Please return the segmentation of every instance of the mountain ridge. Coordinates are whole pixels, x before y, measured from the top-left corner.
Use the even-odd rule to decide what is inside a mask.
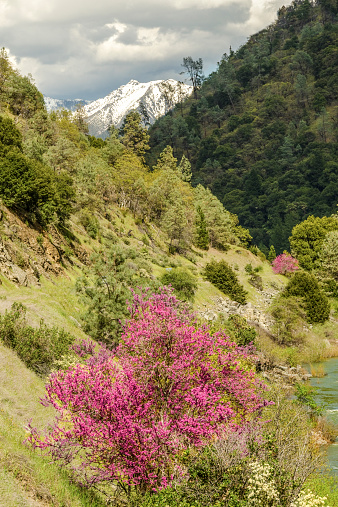
[[[46,107],[48,112],[64,108],[74,112],[82,102],[83,108],[89,129],[89,134],[94,136],[103,138],[107,137],[109,127],[113,124],[118,128],[121,126],[125,117],[130,111],[134,109],[138,110],[143,118],[144,124],[149,125],[153,124],[158,118],[166,114],[172,107],[181,102],[192,93],[193,87],[173,79],[152,81],[145,83],[141,83],[133,79],[126,84],[121,86],[104,97],[93,101],[88,101],[80,99],[69,100],[55,99],[48,97],[44,97]]]

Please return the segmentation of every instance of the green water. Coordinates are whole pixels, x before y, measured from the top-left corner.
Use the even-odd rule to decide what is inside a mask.
[[[334,358],[321,363],[327,375],[322,378],[311,378],[311,384],[317,388],[317,393],[316,400],[319,404],[323,404],[325,407],[325,414],[327,418],[338,426],[338,358]],[[328,461],[333,473],[338,476],[338,439],[331,445],[327,449]],[[315,366],[319,366],[317,363]]]

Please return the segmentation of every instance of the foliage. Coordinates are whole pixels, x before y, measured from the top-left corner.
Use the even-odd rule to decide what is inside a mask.
[[[30,159],[22,153],[21,135],[14,125],[12,121],[7,118],[1,117],[0,126],[0,195],[5,205],[11,208],[24,213],[42,223],[48,223],[54,220],[58,220],[62,223],[69,217],[72,210],[72,201],[75,195],[72,179],[66,173],[54,174],[50,168],[35,160]]]
[[[81,212],[80,218],[80,222],[81,224],[85,229],[90,237],[94,239],[97,237],[99,230],[99,224],[97,218],[87,209],[83,209]]]
[[[217,440],[197,451],[191,448],[182,458],[188,469],[188,476],[173,488],[168,488],[155,494],[142,496],[137,504],[143,507],[179,506],[184,507],[235,507],[268,506],[289,507],[292,501],[303,498],[302,489],[306,481],[318,464],[319,456],[314,449],[308,446],[310,427],[306,412],[300,405],[283,399],[278,394],[276,406],[270,406],[271,420],[263,426],[249,424],[232,433],[226,432]]]
[[[71,464],[86,485],[104,481],[117,481],[123,488],[133,484],[142,491],[158,489],[170,484],[175,476],[181,475],[180,457],[191,445],[200,447],[226,430],[230,433],[255,416],[265,403],[258,391],[262,388],[252,369],[250,349],[240,348],[230,342],[224,333],[210,334],[207,328],[196,328],[192,317],[170,291],[162,290],[160,294],[134,296],[130,319],[127,323],[115,356],[105,361],[93,360],[87,364],[53,374],[49,380],[45,403],[51,404],[59,413],[59,419],[46,436],[40,436],[32,429],[29,439],[35,446],[49,450],[54,459],[61,459],[63,465]]]
[[[280,297],[274,301],[270,308],[271,314],[275,322],[272,329],[275,340],[282,345],[301,344],[305,338],[304,329],[306,314],[300,303],[299,298],[295,297],[287,297],[289,298]]]
[[[180,300],[185,301],[193,301],[195,293],[198,287],[197,283],[196,278],[191,272],[185,269],[179,268],[171,268],[169,271],[167,267],[167,271],[160,278],[161,283],[164,285],[171,285],[174,289],[174,293]]]
[[[274,272],[274,273],[289,276],[293,273],[299,269],[298,262],[298,260],[288,254],[284,253],[279,255],[272,261],[272,268]]]
[[[247,293],[239,282],[236,275],[229,265],[223,260],[218,262],[216,261],[212,261],[205,266],[204,273],[205,278],[218,288],[220,290],[227,295],[232,299],[244,305],[246,301],[246,295]]]
[[[256,245],[264,252],[273,244],[278,255],[289,248],[288,239],[294,226],[303,221],[310,215],[329,216],[336,211],[338,189],[336,152],[337,132],[337,60],[334,56],[338,38],[336,11],[333,0],[313,2],[298,0],[279,10],[276,22],[250,37],[246,43],[235,52],[225,53],[219,62],[217,70],[208,76],[195,94],[185,101],[183,110],[177,105],[172,115],[161,118],[149,129],[152,152],[148,160],[154,160],[167,144],[172,145],[174,156],[179,160],[184,154],[192,164],[192,184],[207,187],[231,213],[237,214],[241,225],[250,231]]]
[[[310,385],[306,384],[295,383],[295,394],[297,402],[301,403],[310,409],[312,414],[319,416],[323,414],[324,407],[319,405],[315,400],[315,396],[318,389]]]
[[[296,501],[291,503],[290,507],[325,507],[326,502],[327,498],[325,497],[319,497],[311,492],[312,491],[308,490],[306,491],[302,491]]]
[[[196,231],[196,236],[195,243],[197,247],[202,249],[204,250],[208,250],[209,244],[209,236],[206,223],[205,216],[200,206],[198,206],[196,212],[196,219],[195,223]]]
[[[185,70],[184,72],[187,73],[192,84],[195,97],[197,96],[197,91],[201,85],[203,80],[203,62],[201,58],[194,61],[191,56],[183,58],[183,63],[182,65]]]
[[[36,329],[28,325],[25,318],[27,309],[21,303],[13,303],[10,311],[6,311],[4,315],[0,316],[0,336],[3,344],[15,350],[20,359],[24,362],[27,367],[39,374],[45,374],[49,373],[54,363],[59,357],[68,353],[70,345],[74,342],[75,338],[71,335],[63,330],[56,327],[48,327],[42,320]]]
[[[272,263],[275,258],[276,258],[276,253],[275,249],[273,245],[271,245],[270,248],[269,253],[267,258],[270,263]]]
[[[249,325],[244,317],[235,314],[230,316],[225,324],[225,327],[230,336],[234,338],[235,342],[240,346],[246,346],[250,344],[255,345],[255,341],[257,334],[255,328]]]
[[[186,182],[190,182],[192,177],[191,168],[191,164],[188,159],[184,154],[177,168],[179,173],[182,180]]]
[[[121,129],[122,137],[122,141],[125,146],[130,149],[139,156],[143,157],[145,153],[149,148],[148,142],[149,140],[149,136],[146,129],[142,126],[142,122],[140,114],[136,111],[132,111],[127,114],[125,118]]]
[[[228,243],[237,242],[233,231],[234,227],[233,219],[230,213],[226,211],[220,201],[213,195],[209,189],[205,189],[202,185],[198,185],[194,190],[195,201],[196,207],[200,208],[204,216],[206,224],[207,231],[209,238],[210,246],[226,250]]]
[[[338,281],[338,230],[330,232],[325,236],[319,256],[320,269],[325,273],[336,281]]]
[[[77,291],[88,306],[86,312],[83,316],[85,332],[94,338],[107,344],[112,348],[117,346],[124,322],[128,313],[126,301],[131,297],[130,289],[145,284],[140,272],[141,263],[135,250],[121,245],[114,245],[104,256],[102,253],[93,255],[93,263],[90,272],[78,279],[76,283]],[[146,278],[148,285],[150,280]]]
[[[308,321],[312,323],[316,322],[320,322],[322,323],[329,319],[330,311],[330,305],[329,301],[319,286],[317,279],[311,274],[304,271],[298,271],[293,276],[289,282],[284,292],[285,297],[295,296],[300,299],[302,305],[306,313]]]
[[[173,152],[172,147],[168,145],[165,148],[161,153],[158,158],[156,166],[154,166],[153,170],[166,170],[171,169],[172,171],[176,171],[177,169],[177,159],[173,156]]]
[[[300,266],[307,270],[310,270],[319,267],[319,259],[322,246],[325,238],[328,232],[338,230],[338,220],[334,217],[322,217],[322,218],[311,216],[304,221],[294,227],[290,239],[291,250],[293,255],[298,259]]]

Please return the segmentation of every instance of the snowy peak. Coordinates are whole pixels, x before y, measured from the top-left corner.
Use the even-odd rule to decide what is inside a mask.
[[[85,105],[90,103],[91,102],[86,100],[80,99],[55,99],[50,97],[44,96],[45,105],[48,112],[64,109],[66,109],[72,111],[76,111],[77,107],[80,105],[84,106]]]
[[[89,127],[89,131],[91,135],[105,137],[110,126],[113,124],[117,127],[120,127],[126,115],[132,110],[138,110],[146,123],[152,124],[158,118],[167,112],[178,103],[182,101],[192,93],[192,87],[174,80],[170,79],[165,81],[161,80],[144,83],[140,83],[134,79],[130,81],[105,97],[92,102],[84,107]]]

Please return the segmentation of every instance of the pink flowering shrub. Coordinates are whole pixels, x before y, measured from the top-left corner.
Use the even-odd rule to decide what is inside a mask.
[[[274,272],[274,273],[279,274],[288,275],[292,273],[293,273],[299,269],[298,260],[291,256],[291,255],[283,253],[283,254],[278,255],[272,262],[272,268]]]
[[[193,317],[172,294],[170,289],[164,288],[160,294],[135,295],[130,310],[131,316],[114,355],[107,355],[105,361],[91,361],[52,375],[46,388],[47,394],[44,403],[52,405],[60,414],[53,428],[45,435],[40,435],[32,427],[29,441],[35,446],[49,451],[54,458],[71,465],[86,486],[101,481],[115,481],[124,485],[136,485],[143,490],[164,488],[180,471],[179,455],[191,445],[199,447],[227,431],[236,430],[254,417],[267,402],[260,395],[262,385],[255,376],[252,365],[252,349],[235,345],[222,331],[211,335],[207,327],[197,328]]]

